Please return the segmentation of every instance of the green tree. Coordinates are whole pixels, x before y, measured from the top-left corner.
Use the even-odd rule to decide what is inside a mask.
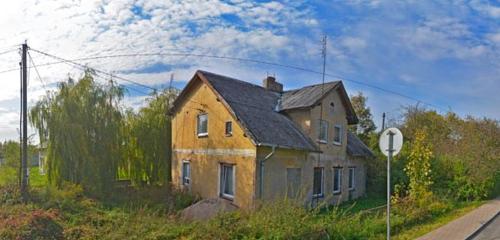
[[[130,111],[127,114],[126,130],[128,150],[126,152],[126,156],[129,176],[134,182],[138,183],[155,184],[159,185],[164,184],[170,181],[171,145],[171,120],[169,115],[167,114],[171,106],[170,105],[177,95],[177,90],[164,90],[164,91],[149,98],[147,106],[141,109],[137,114]]]
[[[75,83],[72,79],[60,84],[57,91],[50,92],[31,109],[30,122],[38,131],[41,143],[47,146],[46,155],[48,170],[48,178],[50,182],[60,186],[64,181],[81,184],[87,192],[99,194],[108,192],[118,174],[118,166],[121,162],[123,143],[122,137],[123,117],[118,105],[123,96],[123,89],[112,84],[100,85],[95,82],[91,71],[86,71],[81,79]]]
[[[409,179],[409,194],[410,198],[414,200],[418,200],[427,196],[431,192],[430,188],[432,183],[431,174],[431,164],[432,152],[426,138],[426,132],[423,130],[418,130],[415,134],[415,139],[411,146],[410,152],[408,158],[408,162],[404,170],[407,175]]]
[[[3,158],[4,156],[4,161],[3,166],[5,167],[9,167],[18,169],[20,166],[20,146],[18,142],[12,141],[6,141],[3,145],[2,152]]]
[[[351,102],[359,121],[358,125],[350,126],[350,130],[356,133],[361,140],[366,144],[369,144],[370,140],[370,134],[372,134],[376,128],[376,127],[373,121],[371,112],[370,108],[366,104],[368,97],[364,96],[362,92],[358,92],[357,95],[351,96]]]

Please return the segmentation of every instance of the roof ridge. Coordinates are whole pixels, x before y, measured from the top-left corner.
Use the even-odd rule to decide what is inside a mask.
[[[197,71],[202,73],[203,74],[209,74],[224,78],[235,81],[245,84],[250,85],[250,86],[260,88],[264,90],[271,91],[259,85],[249,82],[239,79],[232,77],[211,72],[203,70],[197,70]]]
[[[324,84],[322,83],[317,84],[309,85],[294,89],[292,89],[284,91],[285,93],[288,92],[298,91],[304,89],[314,87],[316,87]],[[336,80],[338,81],[332,81],[323,83],[326,85],[329,84],[334,84],[334,83],[336,84],[342,81],[340,80]]]

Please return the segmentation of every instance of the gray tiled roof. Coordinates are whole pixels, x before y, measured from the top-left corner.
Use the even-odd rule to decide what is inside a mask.
[[[236,117],[247,131],[256,144],[261,145],[276,145],[280,147],[302,150],[313,151],[319,151],[318,147],[311,138],[307,135],[289,118],[285,114],[274,111],[281,94],[266,89],[260,86],[232,78],[204,71],[199,70],[197,74],[201,74],[230,107]],[[321,85],[314,85],[295,90],[288,91],[283,93],[281,109],[291,109],[311,106],[321,98],[322,94],[336,87],[341,82],[331,82],[325,84],[324,89],[321,91]],[[352,133],[348,133],[347,144],[347,153],[353,156],[373,156],[373,154],[364,143]],[[174,103],[174,108],[178,104]]]
[[[279,98],[279,93],[273,92],[259,86],[235,79],[220,75],[204,71],[199,71],[210,83],[213,87],[229,105],[238,119],[249,132],[256,143],[264,145],[277,145],[281,147],[304,150],[314,151],[318,150],[317,145],[306,135],[299,128],[293,121],[283,114],[274,111]]]
[[[348,130],[347,137],[347,151],[348,155],[354,156],[373,157],[374,155],[372,151],[353,133],[349,131]]]
[[[341,81],[336,81],[332,82],[324,83],[324,86],[321,84],[309,86],[298,89],[287,91],[284,92],[281,107],[282,110],[287,110],[292,109],[309,107],[317,103],[323,96],[323,95],[327,93],[338,85]]]

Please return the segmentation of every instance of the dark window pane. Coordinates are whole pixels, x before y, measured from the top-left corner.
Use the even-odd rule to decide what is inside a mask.
[[[323,168],[314,168],[314,172],[313,187],[313,195],[320,196],[323,194],[322,190],[323,172]]]
[[[234,166],[228,165],[222,165],[221,168],[221,187],[222,195],[229,196],[234,196],[234,174],[233,176],[234,170]]]
[[[350,168],[349,171],[349,187],[350,189],[354,188],[355,172],[355,168]]]
[[[340,168],[334,168],[334,176],[333,191],[336,192],[336,193],[341,191],[341,185],[342,173],[342,169]]]
[[[190,164],[187,162],[183,162],[182,169],[182,176],[183,184],[186,185],[190,183]]]
[[[226,122],[225,129],[225,134],[227,135],[231,135],[232,133],[232,122],[228,121],[230,122]]]

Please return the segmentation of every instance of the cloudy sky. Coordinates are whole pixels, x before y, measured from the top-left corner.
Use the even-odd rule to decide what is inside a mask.
[[[198,68],[259,84],[267,74],[273,74],[289,89],[321,82],[321,75],[272,65],[204,57],[186,57],[167,54],[176,53],[188,53],[253,59],[321,71],[322,62],[320,41],[323,35],[328,36],[327,55],[327,80],[343,79],[349,93],[361,91],[370,98],[368,102],[378,123],[384,111],[395,116],[402,105],[413,104],[418,102],[400,95],[404,95],[432,105],[427,107],[443,112],[449,109],[460,114],[500,119],[500,25],[500,4],[495,1],[365,1],[361,0],[343,1],[314,1],[302,4],[297,1],[219,1],[113,0],[49,1],[28,0],[24,1],[5,1],[1,3],[0,30],[0,140],[17,138],[19,102],[19,58],[18,45],[26,40],[31,48],[69,59],[98,56],[145,53],[166,53],[167,55],[125,57],[78,61],[83,64],[155,87],[167,86],[172,72],[174,75],[174,86],[182,88]],[[39,80],[34,69],[30,70],[29,92],[30,106],[48,89],[54,88],[59,81],[82,75],[80,68],[63,64],[42,65],[57,61],[31,50],[33,61],[37,66],[43,81]],[[127,106],[140,107],[149,89],[121,82],[130,88],[126,101]],[[368,86],[375,86],[401,94],[393,94]]]

